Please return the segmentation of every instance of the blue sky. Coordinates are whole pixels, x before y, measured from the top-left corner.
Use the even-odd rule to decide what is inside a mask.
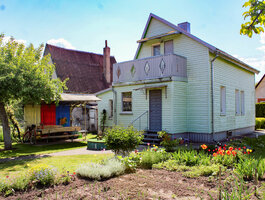
[[[12,36],[19,40],[24,40],[27,44],[32,43],[35,45],[48,42],[68,48],[98,53],[102,53],[105,38],[111,48],[111,54],[115,56],[118,62],[133,59],[137,46],[136,40],[140,39],[143,30],[150,12],[151,12],[175,24],[186,21],[191,22],[191,33],[209,43],[239,58],[243,61],[260,70],[261,72],[256,79],[257,82],[265,71],[265,34],[260,35],[256,35],[251,38],[239,34],[240,26],[243,21],[242,13],[245,11],[242,7],[244,0],[224,0],[220,1],[206,0],[96,0],[0,0],[0,31],[7,36]]]

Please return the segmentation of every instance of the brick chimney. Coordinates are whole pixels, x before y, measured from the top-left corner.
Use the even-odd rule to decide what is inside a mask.
[[[110,49],[107,44],[107,40],[105,40],[105,46],[103,50],[103,72],[106,79],[107,83],[111,83],[111,71],[110,56]]]
[[[185,31],[189,33],[190,33],[190,23],[188,22],[184,22],[179,24],[178,23],[178,27],[179,27]]]

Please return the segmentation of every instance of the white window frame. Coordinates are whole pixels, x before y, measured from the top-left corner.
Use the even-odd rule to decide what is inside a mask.
[[[244,91],[241,91],[240,93],[241,107],[241,115],[245,115],[245,96]]]
[[[122,113],[132,113],[132,105],[133,107],[132,102],[132,92],[130,91],[126,91],[128,92],[122,92],[121,95],[121,109]],[[123,104],[123,97],[124,93],[131,93],[131,111],[124,111]]]
[[[240,107],[241,109],[240,100],[240,92],[237,88],[235,91],[235,115],[241,115],[241,110]]]
[[[222,116],[226,115],[226,88],[225,86],[221,86],[220,89],[220,115],[222,115]]]

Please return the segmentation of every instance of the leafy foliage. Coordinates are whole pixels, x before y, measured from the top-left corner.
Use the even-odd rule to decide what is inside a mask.
[[[138,131],[132,126],[131,126],[127,128],[116,126],[112,128],[106,130],[105,137],[105,142],[108,149],[112,150],[116,154],[128,155],[130,151],[132,151],[140,144],[141,144],[143,137],[143,132],[139,131]]]
[[[179,140],[176,139],[176,140],[171,139],[171,136],[167,133],[164,131],[160,131],[159,133],[158,131],[158,135],[161,139],[162,137],[162,142],[160,143],[166,150],[167,151],[173,151],[175,147],[179,144]]]
[[[260,118],[258,117],[262,118],[265,117],[265,103],[257,103],[256,106],[256,117]]]
[[[262,32],[264,32],[265,18],[265,2],[262,0],[248,0],[248,1],[244,3],[243,7],[248,9],[247,11],[243,13],[244,19],[248,18],[248,21],[241,25],[241,27],[240,34],[249,35],[247,36],[252,37],[253,33],[259,34]]]
[[[80,165],[78,169],[77,168],[77,173],[80,177],[87,178],[94,180],[102,180],[110,178],[114,176],[117,176],[124,173],[125,171],[125,167],[119,160],[115,159],[108,159],[108,160],[103,163],[104,164],[94,163],[88,163]]]

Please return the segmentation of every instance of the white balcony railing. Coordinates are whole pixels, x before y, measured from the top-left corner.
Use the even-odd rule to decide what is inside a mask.
[[[184,57],[173,54],[169,54],[167,55],[155,56],[146,58],[129,61],[114,64],[113,69],[113,83],[130,82],[141,81],[151,79],[170,77],[174,76],[179,77],[187,77],[186,57]]]

